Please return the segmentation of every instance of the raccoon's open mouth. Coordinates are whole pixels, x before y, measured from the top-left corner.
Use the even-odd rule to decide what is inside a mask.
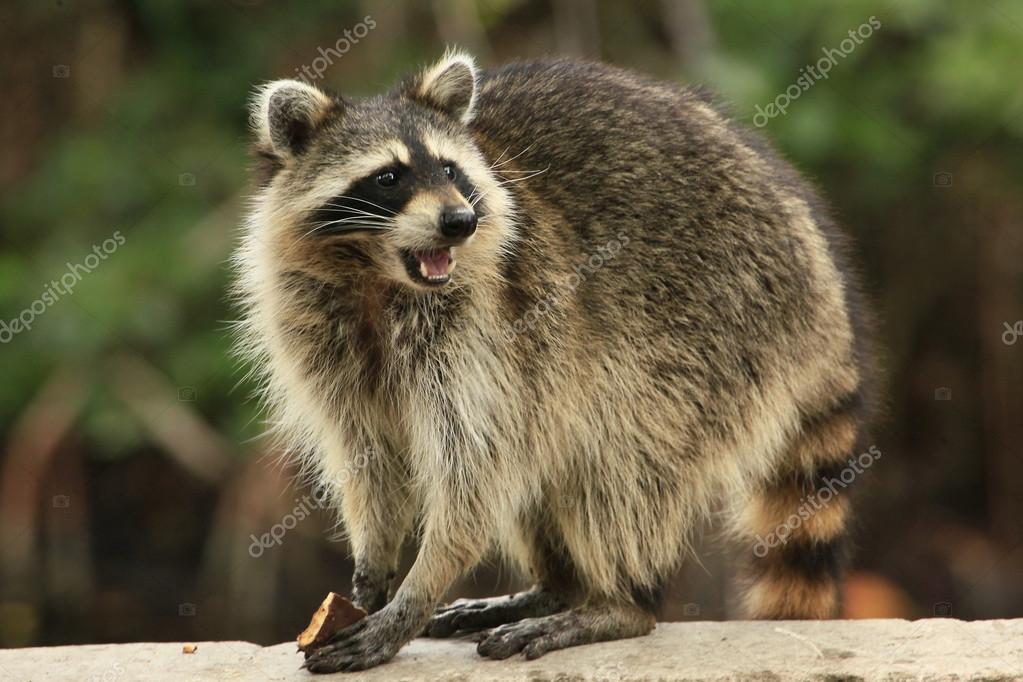
[[[430,286],[439,286],[447,283],[456,263],[452,249],[446,248],[433,249],[417,251],[401,250],[401,256],[407,272],[409,276],[413,281]]]

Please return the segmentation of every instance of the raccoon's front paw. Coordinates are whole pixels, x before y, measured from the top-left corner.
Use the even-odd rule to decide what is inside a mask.
[[[402,623],[395,609],[385,608],[335,633],[324,646],[307,653],[304,667],[314,673],[327,673],[364,670],[389,661],[410,638],[407,634],[409,628],[407,623]]]

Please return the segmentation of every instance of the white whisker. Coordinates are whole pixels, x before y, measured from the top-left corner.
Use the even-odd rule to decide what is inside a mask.
[[[490,169],[493,169],[495,164],[496,164],[501,161],[502,157],[503,158],[510,148],[510,144],[509,146],[505,148],[502,152],[499,157],[496,158],[492,164],[491,163]]]
[[[550,167],[548,167],[541,170],[532,171],[527,175],[522,176],[522,177],[506,179],[497,183],[499,187],[527,180],[537,176],[548,171]]]
[[[363,202],[388,213],[392,215],[396,215],[396,212],[385,207],[365,199],[344,195],[340,195],[332,198],[334,200],[344,200],[344,199]],[[337,206],[336,204],[332,204],[328,202],[326,206]]]
[[[309,231],[304,234],[302,238],[321,232],[328,232],[332,234],[342,234],[360,231],[385,232],[393,229],[393,225],[389,222],[381,222],[369,221],[362,218],[346,218],[332,221],[323,221],[313,226]]]
[[[537,143],[535,142],[528,146],[520,152],[514,156],[500,163],[496,163],[490,168],[493,169],[498,168],[511,162],[518,158],[530,150]]]
[[[320,226],[335,225],[342,225],[349,224],[369,226],[384,228],[388,229],[392,227],[390,224],[364,220],[364,219],[359,218],[357,219],[344,219],[328,221],[321,221]]]
[[[487,192],[486,191],[478,194],[475,199],[470,198],[469,204],[474,208],[479,202],[481,200],[486,196]]]
[[[350,207],[329,207],[317,209],[317,213],[335,213],[343,215],[350,215],[354,217],[363,217],[377,219],[383,221],[393,221],[395,217],[382,215],[357,209],[353,209]]]

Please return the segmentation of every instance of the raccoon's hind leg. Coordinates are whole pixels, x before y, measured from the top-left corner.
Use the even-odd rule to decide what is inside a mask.
[[[858,396],[853,395],[820,415],[804,419],[801,430],[789,447],[782,469],[754,495],[740,521],[740,532],[750,544],[749,558],[743,574],[748,587],[743,597],[745,616],[760,619],[819,619],[837,617],[840,607],[840,583],[846,555],[846,534],[851,512],[849,496],[845,490],[852,478],[846,471],[863,471],[856,453],[860,423]]]
[[[423,633],[426,637],[443,638],[456,634],[482,630],[529,618],[551,615],[568,609],[581,595],[566,555],[553,540],[557,536],[554,530],[535,523],[529,533],[532,540],[525,549],[529,554],[528,561],[535,584],[530,590],[514,594],[482,599],[460,599],[449,605],[438,607]]]
[[[449,637],[460,632],[471,632],[489,628],[527,618],[552,614],[565,610],[568,606],[561,596],[540,585],[536,585],[530,590],[510,595],[481,599],[460,599],[449,605],[440,607],[436,610],[423,634],[428,637],[439,638]]]
[[[655,627],[655,615],[649,611],[629,602],[594,602],[571,610],[540,618],[529,618],[479,633],[476,637],[478,654],[493,659],[504,659],[520,652],[529,660],[535,659],[550,651],[591,643],[641,636],[649,633]]]

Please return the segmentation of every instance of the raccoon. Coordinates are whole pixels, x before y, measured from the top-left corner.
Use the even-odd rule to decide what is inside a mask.
[[[862,445],[869,369],[858,284],[848,268],[845,243],[810,187],[762,141],[729,120],[703,93],[597,63],[553,58],[479,71],[469,55],[452,52],[381,96],[359,99],[331,95],[307,83],[282,79],[258,89],[251,109],[260,182],[237,254],[243,348],[263,377],[272,423],[308,471],[331,490],[354,556],[353,599],[370,613],[305,660],[311,672],[359,670],[387,662],[412,638],[474,633],[479,655],[498,659],[650,633],[661,587],[690,549],[694,531],[709,517],[723,517],[749,557],[740,575],[745,616],[768,619],[828,618],[837,614],[850,503],[842,493],[778,536],[805,497],[842,471]],[[440,605],[453,582],[493,551],[528,576],[533,588],[510,596]],[[415,532],[418,555],[399,587],[395,585],[400,547]]]

